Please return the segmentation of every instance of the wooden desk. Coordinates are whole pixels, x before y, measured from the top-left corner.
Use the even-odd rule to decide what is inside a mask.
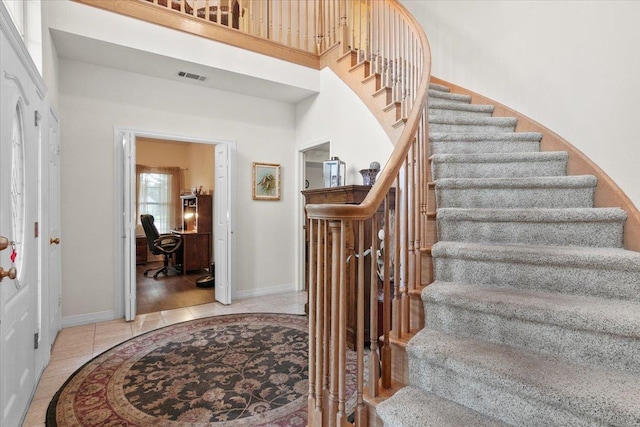
[[[136,236],[136,265],[145,265],[147,262],[148,243],[146,236]]]
[[[182,248],[178,250],[175,262],[182,265],[183,274],[187,274],[187,271],[205,269],[209,269],[211,264],[211,233],[207,232],[184,232],[174,231],[173,233],[180,235],[182,238]]]
[[[365,248],[371,247],[372,226],[371,221],[365,221],[364,236],[360,236],[357,227],[347,227],[346,244],[347,256],[351,256],[351,260],[347,265],[347,343],[350,349],[355,349],[357,332],[356,327],[356,300],[356,289],[357,267],[355,260],[356,249],[360,238],[364,239]],[[358,204],[362,202],[371,188],[370,186],[354,185],[343,186],[301,191],[305,198],[305,204],[331,204],[335,203],[346,204]],[[377,292],[380,285],[379,283],[370,284],[371,257],[367,256],[364,261],[365,265],[365,344],[369,343],[370,315],[370,295],[372,291]],[[308,248],[309,238],[307,226],[308,222],[305,217],[305,237],[306,241],[305,268],[305,289],[308,289]],[[384,219],[382,215],[384,208],[384,203],[378,211],[378,223],[376,229],[382,228]],[[395,210],[395,190],[393,187],[390,192],[390,210]],[[378,335],[381,335],[381,322],[379,322]],[[331,242],[328,242],[330,254]]]

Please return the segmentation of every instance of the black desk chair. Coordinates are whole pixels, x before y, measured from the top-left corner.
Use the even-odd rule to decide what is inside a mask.
[[[174,253],[182,247],[182,240],[179,235],[171,234],[160,234],[154,224],[154,217],[149,214],[141,214],[141,222],[144,229],[148,244],[149,250],[155,255],[163,255],[164,257],[163,267],[158,270],[153,276],[155,280],[160,273],[168,275],[169,270],[169,260]],[[154,268],[144,271],[145,277]],[[172,267],[177,270],[176,266]]]

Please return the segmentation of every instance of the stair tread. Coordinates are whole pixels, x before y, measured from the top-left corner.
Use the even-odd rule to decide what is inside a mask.
[[[466,141],[470,142],[477,141],[540,141],[542,138],[542,134],[537,132],[507,132],[491,134],[467,133],[441,132],[430,132],[430,141]]]
[[[467,103],[471,103],[471,95],[466,95],[456,94],[439,90],[429,89],[428,94],[429,97],[437,98],[446,99],[458,102]]]
[[[429,115],[429,124],[444,124],[467,125],[493,125],[516,126],[518,118],[514,117],[481,117],[459,116],[453,116]]]
[[[637,339],[640,338],[640,302],[615,300],[597,297],[563,294],[552,292],[493,287],[488,285],[472,286],[462,283],[435,281],[423,290],[422,295],[423,300],[485,313],[490,313],[509,318],[516,318],[539,323],[552,324],[579,330],[585,330]]]
[[[449,427],[469,426],[498,427],[508,425],[483,415],[473,410],[449,400],[440,397],[432,393],[426,392],[414,387],[409,386],[400,390],[389,399],[379,404],[376,409],[378,413],[385,421],[385,425],[413,427],[417,426],[426,427]]]
[[[498,188],[556,188],[561,187],[565,188],[594,187],[597,183],[596,177],[591,175],[574,175],[570,176],[531,177],[503,178],[445,178],[435,181],[436,188],[477,188],[481,187]]]
[[[444,99],[438,98],[430,98],[428,102],[428,106],[429,110],[436,109],[450,110],[455,111],[474,112],[478,112],[493,113],[494,109],[494,106],[489,104],[470,104],[452,101]]]
[[[429,83],[429,89],[432,90],[446,92],[450,92],[450,89],[446,86],[440,84],[434,83]]]
[[[459,154],[435,154],[430,156],[430,160],[435,163],[490,163],[525,162],[530,162],[556,160],[568,160],[568,153],[563,151],[546,151],[544,152],[528,152],[506,153],[481,153]]]
[[[416,357],[476,379],[518,395],[550,405],[561,407],[573,413],[586,414],[592,418],[611,425],[634,425],[640,417],[640,374],[572,363],[552,356],[515,349],[511,347],[468,338],[459,338],[437,330],[422,329],[407,346],[407,352]]]
[[[604,222],[618,222],[625,221],[627,217],[627,213],[623,210],[619,208],[547,208],[525,209],[503,209],[481,208],[474,209],[466,208],[439,208],[436,215],[438,220],[457,220],[503,222],[501,221],[518,222],[591,222],[595,221]]]
[[[448,257],[463,257],[467,259],[486,260],[526,264],[534,264],[551,266],[568,264],[579,267],[588,268],[640,272],[640,252],[637,252],[619,248],[609,248],[565,246],[527,245],[509,245],[463,242],[454,242],[440,241],[433,245],[432,254],[433,258]]]

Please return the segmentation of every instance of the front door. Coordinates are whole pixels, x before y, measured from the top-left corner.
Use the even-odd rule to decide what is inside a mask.
[[[0,251],[0,263],[2,280],[0,284],[0,425],[8,427],[19,426],[26,411],[35,383],[35,353],[37,310],[38,249],[36,244],[38,201],[37,181],[38,177],[38,144],[35,117],[37,107],[41,102],[30,76],[3,33],[1,41],[0,106],[0,236],[6,237],[7,247]]]

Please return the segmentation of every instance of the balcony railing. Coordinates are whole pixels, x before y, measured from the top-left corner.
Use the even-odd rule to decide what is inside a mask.
[[[274,0],[143,0],[176,12],[189,15],[201,20],[217,24],[297,49],[318,54],[338,42],[339,30],[344,24],[340,19],[345,17],[345,9],[358,1],[334,0],[302,0],[296,1]]]

